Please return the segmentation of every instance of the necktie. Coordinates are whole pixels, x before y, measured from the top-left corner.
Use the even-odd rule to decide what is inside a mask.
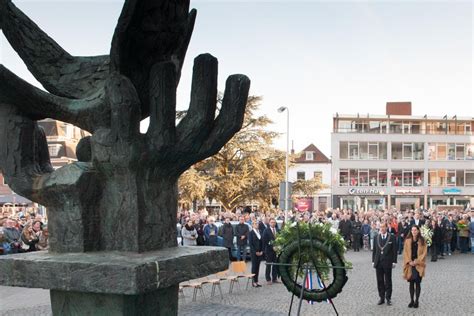
[[[275,235],[275,230],[276,229],[272,228],[271,227],[273,235]]]

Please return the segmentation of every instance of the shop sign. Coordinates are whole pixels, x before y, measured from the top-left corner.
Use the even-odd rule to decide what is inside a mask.
[[[443,189],[443,194],[446,195],[460,195],[461,193],[461,189],[455,188],[446,188],[448,189]]]
[[[351,195],[355,195],[359,194],[364,195],[362,194],[369,195],[373,195],[384,194],[384,192],[379,189],[375,188],[350,188],[347,192]]]
[[[399,189],[395,189],[395,193],[402,194],[418,194],[422,193],[422,191],[421,189],[411,188],[397,188]]]

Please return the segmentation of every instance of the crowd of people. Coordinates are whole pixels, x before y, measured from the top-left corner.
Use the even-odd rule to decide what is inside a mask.
[[[425,210],[421,209],[401,211],[397,209],[357,211],[342,209],[329,209],[324,211],[306,212],[288,212],[288,221],[295,221],[329,223],[345,239],[347,248],[357,252],[361,250],[369,252],[374,256],[377,252],[377,237],[387,233],[395,253],[390,260],[390,269],[397,260],[397,256],[403,254],[405,279],[410,282],[410,293],[412,300],[409,307],[418,307],[418,300],[421,289],[420,285],[425,269],[417,262],[417,251],[425,249],[431,256],[432,263],[445,258],[458,251],[462,254],[470,252],[474,255],[474,211],[462,210],[439,211],[432,209]],[[242,260],[245,247],[249,244],[252,264],[252,273],[256,274],[253,285],[258,287],[258,272],[260,261],[276,262],[276,256],[270,242],[281,227],[285,225],[285,215],[283,211],[269,212],[259,212],[254,210],[238,208],[235,212],[220,212],[211,216],[205,208],[197,212],[183,211],[178,212],[178,223],[183,225],[181,234],[185,245],[219,245],[218,239],[222,239],[222,245],[229,250],[229,260]],[[271,284],[278,282],[277,273],[271,274],[266,271],[266,281]],[[382,302],[386,300],[385,284],[378,284],[379,289],[384,288]],[[237,256],[233,259],[232,247],[237,248]],[[377,279],[384,278],[383,274],[379,269]],[[391,305],[390,292],[386,302]],[[233,227],[230,221],[239,221]],[[272,269],[272,265],[267,265],[265,269]],[[420,247],[417,240],[422,240]],[[422,236],[424,232],[428,232],[426,236]],[[277,220],[282,224],[276,225]],[[375,261],[374,268],[378,265]],[[416,279],[412,278],[416,273]]]
[[[35,251],[48,250],[49,247],[48,240],[49,235],[46,221],[41,214],[36,214],[30,209],[24,209],[14,210],[9,209],[1,211],[0,222],[0,255],[14,254],[19,253]]]
[[[474,244],[474,212],[466,210],[437,211],[433,209],[423,210],[424,209],[400,211],[395,209],[387,210],[378,210],[356,211],[344,209],[329,209],[324,211],[306,212],[297,212],[289,211],[288,218],[291,222],[297,221],[329,223],[343,236],[349,248],[354,251],[367,250],[372,250],[374,246],[374,238],[379,233],[381,223],[387,223],[389,233],[395,236],[398,249],[398,254],[402,254],[404,240],[413,225],[426,226],[432,233],[431,240],[430,253],[433,261],[449,256],[454,252],[468,253],[470,248],[474,254],[474,248],[470,245]],[[235,212],[219,212],[215,215],[210,215],[206,209],[202,209],[197,212],[193,212],[185,210],[178,212],[178,223],[195,229],[184,237],[186,244],[207,245],[217,245],[217,239],[220,234],[216,222],[228,223],[232,221],[237,221],[242,217],[244,222],[251,227],[253,222],[257,220],[261,233],[271,217],[282,222],[286,219],[283,211],[269,212],[259,212],[254,210],[238,208]],[[229,240],[232,233],[224,227],[222,229]],[[239,235],[234,233],[233,237]]]

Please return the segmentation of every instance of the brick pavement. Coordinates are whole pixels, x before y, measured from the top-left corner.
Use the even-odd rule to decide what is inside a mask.
[[[378,298],[374,271],[370,262],[370,253],[362,251],[358,253],[348,252],[347,257],[353,263],[354,269],[349,274],[349,279],[343,291],[334,301],[340,315],[457,315],[474,315],[474,310],[471,306],[472,296],[472,277],[474,270],[474,256],[470,254],[457,254],[434,263],[428,261],[427,274],[422,283],[422,291],[420,299],[420,309],[409,309],[407,305],[409,301],[408,288],[408,283],[402,279],[400,264],[395,269],[393,275],[393,285],[394,289],[392,297],[393,306],[376,306]],[[223,286],[224,298],[217,296],[209,298],[210,286],[205,286],[205,292],[206,298],[199,296],[197,302],[191,302],[192,290],[185,288],[185,298],[180,299],[179,315],[287,315],[291,295],[281,284],[271,285],[265,285],[261,288],[245,290],[245,282],[241,281],[242,288],[232,294],[228,294],[228,284],[224,282]],[[51,315],[48,291],[35,289],[31,289],[0,287],[0,315],[13,315],[17,316],[28,315]],[[318,303],[312,306],[303,301],[302,315],[334,315],[332,308],[328,303]],[[261,281],[264,281],[263,274],[264,267],[262,263],[261,272]],[[295,316],[297,304],[293,310]]]

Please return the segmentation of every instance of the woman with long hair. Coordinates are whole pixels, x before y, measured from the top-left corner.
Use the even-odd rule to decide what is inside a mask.
[[[411,301],[408,306],[410,308],[418,308],[419,304],[419,299],[421,291],[421,281],[425,274],[426,263],[425,263],[427,252],[427,244],[421,234],[419,226],[413,225],[404,242],[403,257],[403,276],[410,284],[409,288]]]

